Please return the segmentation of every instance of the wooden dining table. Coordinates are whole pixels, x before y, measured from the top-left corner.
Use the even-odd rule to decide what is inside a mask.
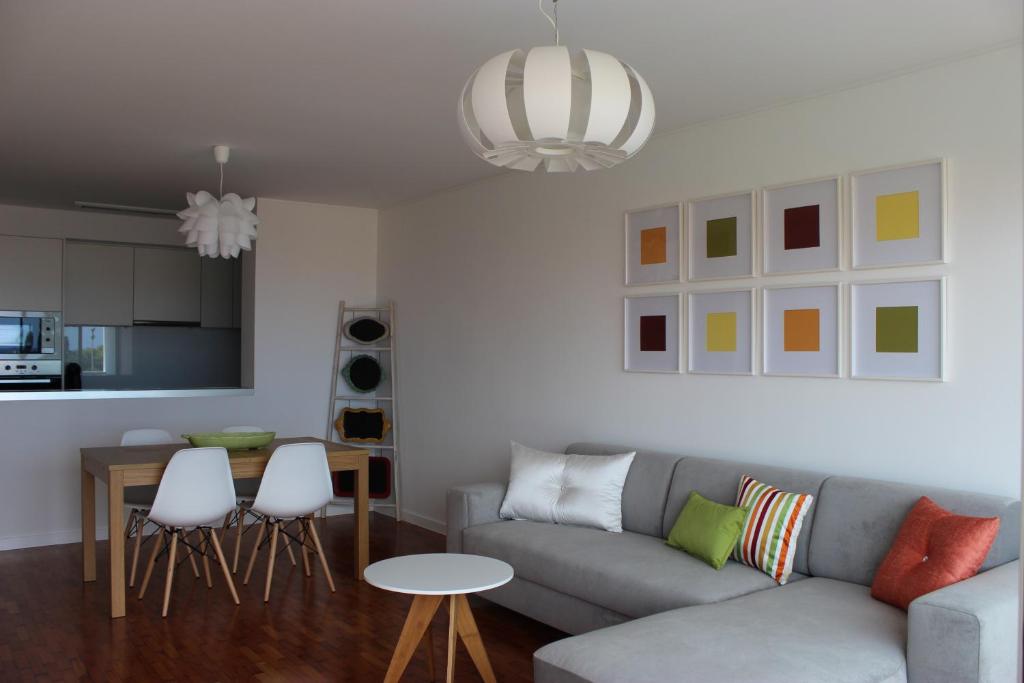
[[[182,444],[157,445],[96,447],[80,449],[81,457],[83,568],[83,581],[88,582],[96,581],[96,504],[95,483],[97,479],[107,484],[111,618],[124,617],[126,612],[124,509],[124,487],[158,484],[165,468],[174,453],[188,445]],[[354,503],[355,520],[354,565],[355,576],[361,581],[368,562],[369,547],[368,508],[368,450],[351,447],[311,437],[278,438],[264,448],[240,451],[228,451],[233,479],[261,478],[274,449],[283,444],[316,442],[325,444],[330,472],[353,471],[356,477]]]

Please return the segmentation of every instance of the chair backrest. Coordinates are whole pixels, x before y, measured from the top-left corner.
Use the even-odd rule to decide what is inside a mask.
[[[176,442],[170,433],[162,429],[144,428],[146,429],[135,429],[124,432],[122,436],[120,445],[125,446],[166,444]]]
[[[149,516],[152,520],[165,525],[183,527],[205,525],[215,523],[219,526],[222,518],[236,506],[232,474],[226,449],[218,447],[212,448],[188,448],[177,451],[170,460],[162,476]]]
[[[299,443],[279,446],[272,455],[264,472],[257,495],[253,503],[253,509],[259,513],[281,518],[289,518],[301,516],[314,512],[329,503],[333,494],[333,489],[324,445],[320,443]]]
[[[256,426],[231,426],[223,428],[222,432],[227,433],[246,433],[263,432],[268,431]]]

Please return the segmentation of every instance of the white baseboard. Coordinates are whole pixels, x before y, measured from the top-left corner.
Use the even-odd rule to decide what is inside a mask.
[[[443,535],[446,534],[446,523],[431,517],[407,509],[402,510],[403,521],[407,521],[412,524]]]
[[[81,529],[67,529],[54,531],[4,537],[0,539],[0,551],[64,544],[81,543]],[[97,528],[97,540],[106,540],[108,536],[106,528]]]

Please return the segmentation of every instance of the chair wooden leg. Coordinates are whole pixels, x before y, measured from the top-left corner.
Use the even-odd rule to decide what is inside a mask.
[[[232,516],[238,512],[239,508],[236,507],[235,510],[228,512],[225,516],[224,521],[221,528],[221,538],[226,539],[232,517]]]
[[[228,566],[220,544],[215,532],[211,532],[211,541],[217,558],[227,583],[233,600],[236,605],[240,604],[236,589],[232,578],[232,574]]]
[[[136,534],[133,550],[132,562],[128,585],[129,588],[134,587],[138,564],[142,538],[145,525],[145,520],[142,516],[134,515],[136,528],[135,534]]]
[[[245,575],[244,574],[243,585],[247,585],[251,576],[251,575],[259,548],[265,532],[267,523],[266,518],[264,518],[261,522],[253,548]]]
[[[298,519],[300,526],[299,535],[304,572],[305,576],[310,577],[311,573],[308,555],[308,541],[309,535],[306,530],[309,522],[308,517],[303,517]]]
[[[316,530],[316,525],[314,521],[309,526],[311,536],[318,555],[330,589],[333,594],[335,591],[335,587],[331,573]]]
[[[236,527],[236,536],[235,543],[232,566],[232,573],[237,573],[240,553],[241,541],[245,526],[246,510],[239,506]]]
[[[143,598],[148,586],[156,561],[158,555],[163,546],[164,540],[165,530],[161,527],[154,535],[154,546],[149,559],[138,598],[140,600]]]
[[[171,531],[171,543],[169,553],[169,561],[165,584],[164,596],[162,612],[162,617],[166,617],[168,612],[170,596],[175,566],[178,535]]]
[[[267,573],[265,584],[264,603],[269,602],[269,598],[272,579],[277,550],[277,544],[280,527],[280,521],[273,523]]]
[[[290,538],[285,534],[283,534],[283,540],[290,562],[293,567],[296,566],[296,559],[291,546]]]
[[[206,531],[199,529],[200,542],[199,543],[200,554],[202,559],[206,581],[208,588],[212,589],[213,587],[208,554],[210,545],[209,537],[216,535],[217,531],[213,528]]]

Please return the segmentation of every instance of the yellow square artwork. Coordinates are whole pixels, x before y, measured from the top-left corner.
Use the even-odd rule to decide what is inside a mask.
[[[711,352],[735,352],[737,345],[737,314],[733,311],[727,312],[711,312],[706,315],[706,351]]]
[[[886,241],[912,239],[920,237],[919,204],[919,195],[917,191],[883,195],[877,195],[876,200],[876,237],[878,241]]]
[[[667,226],[658,227],[645,229],[640,232],[640,261],[641,265],[650,265],[667,263]]]

